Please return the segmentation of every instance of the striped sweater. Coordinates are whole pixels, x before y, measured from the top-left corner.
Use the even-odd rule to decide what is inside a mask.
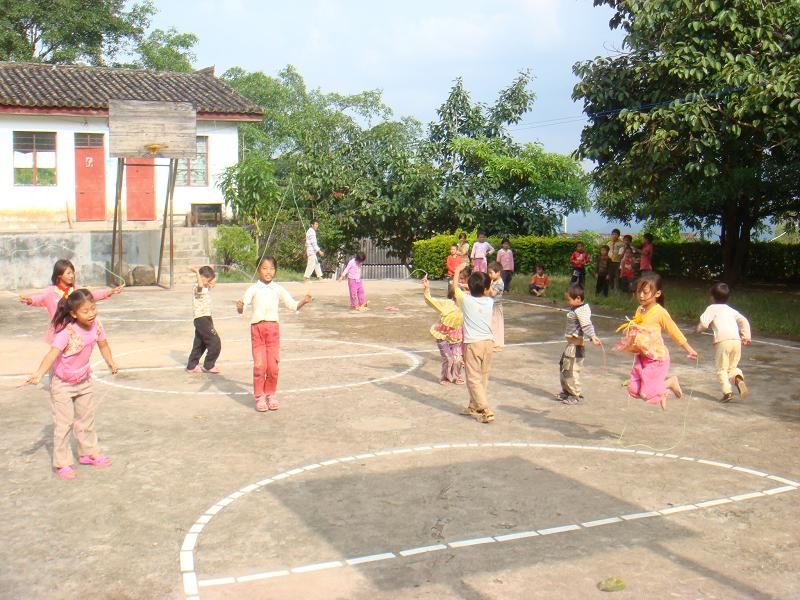
[[[565,338],[577,338],[582,340],[586,337],[593,338],[596,334],[594,327],[591,321],[591,310],[589,305],[585,303],[573,308],[567,312],[567,324],[565,330]]]

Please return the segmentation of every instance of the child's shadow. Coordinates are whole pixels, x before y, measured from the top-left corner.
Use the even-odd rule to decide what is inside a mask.
[[[580,423],[575,421],[558,419],[549,416],[549,411],[521,407],[509,405],[498,405],[498,409],[508,413],[515,414],[520,417],[529,425],[536,428],[553,430],[558,432],[567,438],[585,440],[598,440],[617,439],[619,434],[602,427],[597,427],[590,423]]]
[[[202,382],[199,392],[216,391],[234,400],[243,406],[249,408],[253,408],[252,391],[252,386],[244,384],[230,379],[221,374],[201,373],[203,374],[191,374]],[[186,353],[176,350],[169,352],[170,357],[178,364],[185,364],[189,358]]]
[[[44,425],[40,435],[40,439],[35,442],[32,446],[19,452],[19,456],[32,456],[41,449],[44,448],[52,463],[53,445],[53,430],[54,428],[52,424]]]

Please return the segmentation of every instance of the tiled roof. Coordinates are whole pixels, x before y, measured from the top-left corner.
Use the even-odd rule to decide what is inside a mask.
[[[0,62],[0,107],[107,109],[109,99],[192,102],[198,113],[216,113],[262,115],[262,109],[213,76],[213,69],[207,69],[193,73],[163,72],[134,69],[120,69],[101,67],[53,65],[30,63]]]

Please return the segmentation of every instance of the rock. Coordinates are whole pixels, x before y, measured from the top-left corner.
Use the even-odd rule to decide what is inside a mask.
[[[132,271],[133,285],[145,285],[147,286],[156,285],[156,278],[155,269],[150,266],[137,266]]]

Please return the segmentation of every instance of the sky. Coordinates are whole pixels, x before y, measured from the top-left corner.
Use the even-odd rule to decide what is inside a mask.
[[[572,72],[573,63],[612,53],[622,47],[622,34],[609,28],[610,9],[592,6],[592,0],[440,0],[393,2],[354,0],[297,0],[290,2],[247,0],[158,0],[153,26],[198,34],[196,67],[215,66],[218,75],[233,66],[274,75],[289,63],[296,67],[310,88],[318,88],[325,92],[354,93],[369,89],[382,89],[384,103],[392,108],[395,117],[412,116],[425,123],[435,119],[435,110],[445,101],[454,80],[461,76],[474,101],[493,103],[501,89],[508,86],[520,71],[529,69],[535,77],[531,86],[537,97],[532,110],[511,131],[517,142],[540,142],[547,151],[569,153],[577,147],[583,122],[582,106],[570,98],[576,79]],[[568,217],[568,231],[587,229],[607,232],[618,223],[608,222],[596,213]]]

